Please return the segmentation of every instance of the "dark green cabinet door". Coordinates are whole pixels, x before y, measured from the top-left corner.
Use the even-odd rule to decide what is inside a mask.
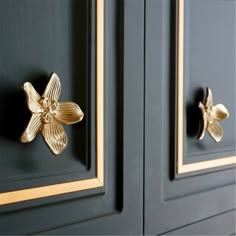
[[[144,14],[144,1],[126,1],[104,0],[104,51],[102,51],[104,57],[103,92],[100,87],[101,81],[97,76],[99,64],[97,58],[97,32],[102,28],[95,28],[102,15],[96,14],[96,4],[101,4],[102,0],[10,0],[0,2],[0,178],[0,235],[12,234],[82,234],[128,234],[137,235],[142,234],[143,228],[143,102]],[[58,157],[53,156],[45,144],[40,134],[29,144],[22,144],[18,140],[30,117],[21,85],[27,81],[31,82],[41,95],[52,71],[56,72],[61,79],[62,89],[60,101],[73,101],[79,104],[85,115],[82,122],[65,128],[69,141],[67,149]],[[104,95],[104,106],[102,123],[105,129],[98,131],[98,114],[102,105],[96,101]],[[101,149],[102,139],[104,143],[104,150],[102,158],[98,159],[98,153]],[[104,176],[104,186],[102,182],[102,172]],[[79,185],[83,191],[77,191]]]
[[[208,0],[148,0],[146,3],[145,70],[145,205],[144,228],[147,235],[169,234],[174,235],[232,235],[235,231],[235,165],[236,157],[235,134],[235,39],[235,11],[236,1]],[[201,126],[201,112],[197,105],[199,101],[203,102],[206,96],[205,87],[210,87],[213,92],[215,105],[221,103],[227,107],[230,113],[230,117],[220,123],[224,131],[222,141],[217,143],[206,133],[203,140],[197,140],[198,132]]]

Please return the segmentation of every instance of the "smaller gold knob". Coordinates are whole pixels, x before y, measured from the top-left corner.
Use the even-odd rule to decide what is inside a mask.
[[[207,96],[205,104],[201,102],[199,102],[199,108],[201,109],[203,122],[201,129],[200,134],[198,138],[200,140],[202,140],[205,134],[206,129],[210,135],[216,142],[220,142],[223,136],[223,130],[221,126],[218,121],[220,121],[224,119],[229,117],[229,113],[226,107],[222,104],[218,104],[214,106],[213,105],[213,97],[212,92],[210,88],[206,88],[207,92]]]

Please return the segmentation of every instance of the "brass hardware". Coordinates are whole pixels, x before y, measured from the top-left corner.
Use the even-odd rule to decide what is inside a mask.
[[[229,117],[229,113],[226,107],[222,104],[218,104],[214,106],[213,105],[213,97],[212,92],[210,88],[207,88],[207,96],[205,104],[201,102],[199,102],[199,108],[200,108],[202,112],[203,123],[198,140],[202,140],[205,134],[206,129],[207,130],[211,136],[216,142],[220,142],[223,136],[223,130],[218,121],[220,121],[224,119]]]
[[[66,148],[68,140],[65,132],[63,128],[62,124],[73,124],[78,122],[82,120],[84,115],[82,111],[79,106],[75,103],[71,102],[67,102],[59,103],[58,100],[61,90],[61,86],[59,78],[56,73],[52,73],[50,80],[42,96],[39,95],[30,82],[26,82],[22,87],[25,92],[27,101],[28,107],[32,114],[32,115],[27,127],[23,133],[20,140],[23,143],[27,143],[32,141],[40,130],[46,143],[53,154],[58,155]]]
[[[177,138],[177,148],[176,146],[177,152],[177,159],[176,172],[179,174],[188,173],[196,171],[209,169],[212,168],[230,165],[236,164],[236,155],[228,156],[224,156],[211,160],[201,161],[193,163],[184,163],[184,157],[183,142],[184,136],[183,132],[184,128],[184,123],[183,125],[184,119],[183,115],[184,113],[184,56],[184,28],[185,18],[184,16],[185,0],[177,0],[178,5],[177,14],[178,18],[177,31],[177,61],[178,59],[177,66]]]

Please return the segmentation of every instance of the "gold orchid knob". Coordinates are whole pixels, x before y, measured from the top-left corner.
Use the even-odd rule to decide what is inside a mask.
[[[201,102],[199,102],[199,108],[201,109],[203,122],[201,129],[200,134],[198,138],[200,140],[202,140],[205,134],[206,129],[211,136],[216,142],[220,142],[223,136],[223,130],[221,126],[218,121],[220,121],[224,119],[229,117],[229,113],[226,107],[222,104],[218,104],[214,106],[213,105],[213,97],[212,92],[210,88],[206,88],[207,92],[207,95],[205,105]]]
[[[30,82],[26,82],[22,87],[25,93],[28,107],[32,115],[30,120],[20,139],[21,143],[27,143],[32,141],[36,137],[37,133],[41,131],[43,137],[46,143],[53,154],[58,155],[66,148],[68,141],[67,136],[63,127],[62,124],[73,124],[83,120],[84,114],[80,108],[76,103],[70,102],[58,102],[61,90],[61,86],[59,78],[56,73],[52,73],[50,79],[42,96],[39,95]]]

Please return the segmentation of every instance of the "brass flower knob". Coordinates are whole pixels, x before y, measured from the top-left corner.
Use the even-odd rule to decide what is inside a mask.
[[[222,104],[218,104],[214,106],[213,105],[213,97],[212,92],[210,88],[206,88],[207,90],[207,96],[205,104],[201,102],[199,102],[199,108],[201,109],[203,122],[201,129],[200,134],[198,138],[200,140],[202,140],[205,134],[206,129],[211,136],[216,142],[220,142],[223,136],[223,130],[221,126],[218,121],[220,121],[224,119],[229,117],[229,113],[226,107]]]
[[[39,95],[30,82],[26,82],[22,87],[25,93],[28,107],[32,114],[31,118],[27,126],[20,139],[21,143],[27,143],[32,141],[40,130],[46,143],[53,154],[58,155],[66,148],[68,141],[67,136],[62,125],[63,124],[73,124],[78,122],[82,120],[84,115],[82,111],[79,106],[75,103],[71,102],[64,102],[60,103],[58,100],[61,90],[61,86],[60,81],[56,73],[52,73],[50,80],[42,96]]]

